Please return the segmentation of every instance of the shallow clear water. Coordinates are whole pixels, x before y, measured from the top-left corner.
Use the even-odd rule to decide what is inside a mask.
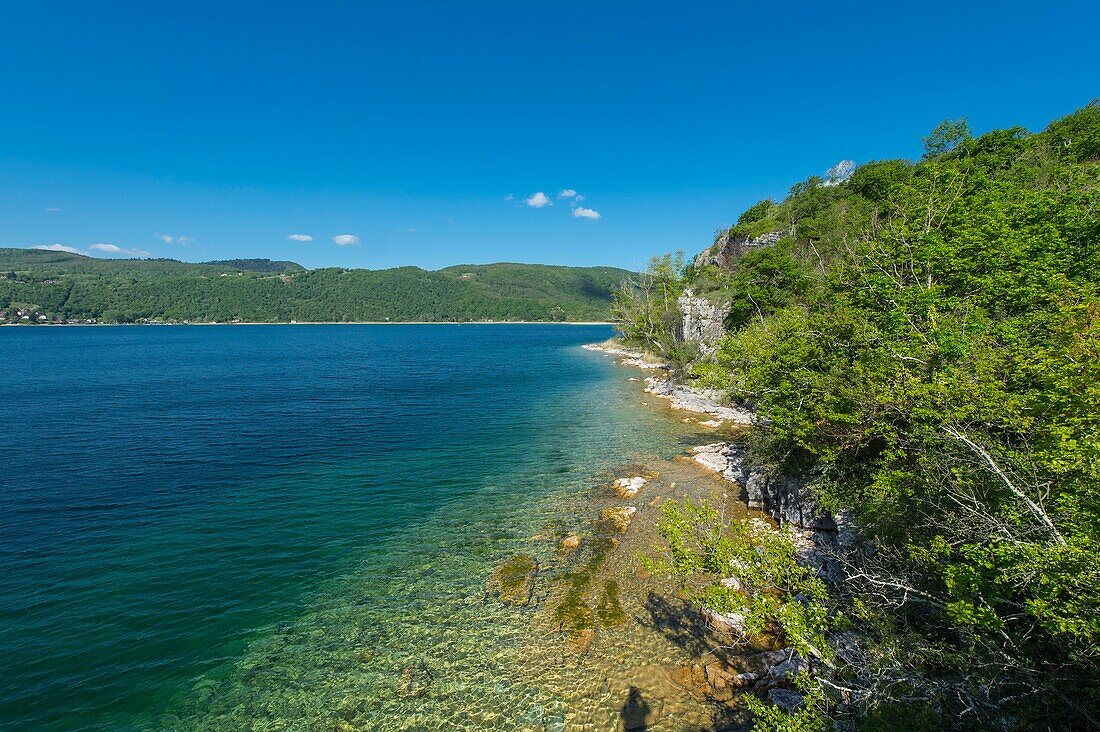
[[[549,601],[568,562],[555,554],[555,538],[590,525],[601,484],[632,460],[674,472],[684,467],[660,462],[700,439],[700,430],[642,404],[640,388],[606,358],[578,347],[612,335],[605,326],[271,326],[0,329],[0,421],[6,428],[0,447],[0,571],[6,582],[0,598],[0,727],[16,729],[606,729],[617,725],[624,688],[642,678],[663,686],[663,673],[631,663],[676,663],[684,649],[649,637],[639,588],[632,587],[633,549],[618,550],[607,563],[621,576],[628,623],[600,636],[589,655],[575,658],[539,601],[526,608],[503,606],[485,592],[492,568],[515,553],[532,553],[543,566],[535,594]],[[669,703],[668,729],[684,710]]]

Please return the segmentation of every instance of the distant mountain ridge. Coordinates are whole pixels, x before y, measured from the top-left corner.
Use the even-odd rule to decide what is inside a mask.
[[[613,267],[578,267],[509,263],[452,266],[434,272],[411,266],[380,270],[329,268],[309,270],[294,262],[263,259],[235,259],[192,264],[170,259],[102,259],[64,252],[29,249],[0,248],[0,321],[15,322],[289,322],[420,321],[433,322],[499,320],[564,321],[609,320],[613,293],[631,272]]]

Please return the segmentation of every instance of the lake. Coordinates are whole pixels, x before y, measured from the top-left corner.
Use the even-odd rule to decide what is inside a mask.
[[[641,391],[621,366],[578,346],[612,336],[610,326],[529,325],[296,326],[16,327],[1,329],[0,456],[0,569],[6,581],[0,600],[0,728],[47,730],[227,729],[563,729],[579,699],[606,693],[608,674],[587,689],[582,664],[561,665],[561,642],[531,608],[507,608],[485,592],[492,568],[515,553],[532,553],[552,565],[555,538],[583,524],[593,490],[624,462],[671,459],[699,431],[643,404]],[[629,576],[632,556],[618,559]]]

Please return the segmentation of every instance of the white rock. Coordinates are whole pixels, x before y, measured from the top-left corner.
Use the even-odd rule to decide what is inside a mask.
[[[742,614],[738,613],[721,613],[705,608],[704,607],[703,614],[709,626],[720,632],[726,632],[741,636],[746,635],[747,629],[746,617]]]
[[[613,484],[616,494],[623,498],[631,498],[637,495],[647,483],[646,477],[638,476],[633,477],[616,479]]]
[[[729,445],[723,442],[719,442],[692,448],[694,455],[692,456],[694,461],[708,469],[718,473],[724,473],[729,466],[729,462],[728,451]]]
[[[723,587],[735,591],[739,591],[743,589],[743,584],[739,578],[735,576],[720,579],[719,584]]]

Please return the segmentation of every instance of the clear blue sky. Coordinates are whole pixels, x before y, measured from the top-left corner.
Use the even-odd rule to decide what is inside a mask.
[[[0,48],[0,246],[64,245],[105,257],[111,247],[194,261],[234,257],[290,258],[309,266],[377,267],[506,261],[637,267],[652,254],[677,249],[696,252],[746,207],[842,160],[918,156],[921,137],[943,118],[966,116],[976,131],[1019,124],[1034,130],[1100,95],[1100,4],[1095,2],[725,3],[191,2],[38,2],[4,2]],[[539,191],[554,203],[537,209],[524,202]],[[565,188],[580,192],[583,202],[558,197]],[[337,235],[354,235],[360,243],[338,246]]]

